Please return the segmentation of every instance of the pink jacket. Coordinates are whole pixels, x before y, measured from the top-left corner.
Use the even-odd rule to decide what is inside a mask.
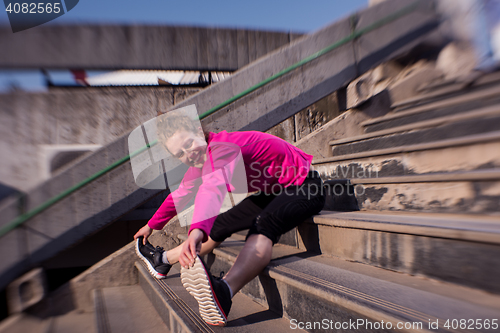
[[[280,186],[284,187],[302,184],[308,173],[313,156],[305,153],[298,148],[277,137],[270,134],[255,131],[239,132],[229,132],[223,131],[217,134],[210,132],[208,137],[207,154],[207,160],[201,169],[190,167],[186,173],[178,189],[168,196],[148,223],[151,228],[159,230],[172,218],[188,204],[195,195],[195,206],[192,223],[189,232],[194,229],[201,229],[205,234],[204,241],[206,241],[227,192],[260,191],[267,193],[276,192]],[[243,169],[244,164],[244,172],[236,172]]]

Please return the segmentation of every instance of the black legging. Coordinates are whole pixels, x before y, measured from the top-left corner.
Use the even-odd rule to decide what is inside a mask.
[[[250,229],[247,235],[247,239],[251,234],[262,234],[269,238],[274,244],[278,242],[280,236],[297,226],[305,220],[321,211],[325,202],[325,197],[323,191],[323,184],[318,173],[311,170],[301,186],[290,186],[282,189],[281,193],[277,194],[266,194],[262,193],[249,196],[234,207],[218,216],[215,221],[210,233],[210,237],[217,242],[221,242],[234,233],[246,229]]]

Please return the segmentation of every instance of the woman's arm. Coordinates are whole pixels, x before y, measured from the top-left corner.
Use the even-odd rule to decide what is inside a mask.
[[[142,236],[143,238],[143,244],[146,245],[147,240],[151,234],[153,230],[147,224],[144,226],[134,235],[134,239],[136,239]]]
[[[171,219],[177,215],[178,211],[181,211],[191,199],[201,183],[198,173],[202,174],[197,170],[191,170],[196,168],[190,168],[186,174],[177,190],[169,194],[165,200],[145,226],[143,226],[134,236],[134,240],[143,235],[145,244],[148,238],[151,234],[153,230],[161,230]]]
[[[190,232],[194,229],[201,229],[204,233],[203,241],[207,240],[214,221],[220,212],[222,204],[228,192],[243,193],[247,193],[248,187],[245,169],[240,147],[230,143],[222,143],[216,142],[210,148],[210,152],[206,163],[204,167],[202,176],[203,182],[200,186],[195,199],[195,205]]]
[[[199,229],[192,229],[186,241],[182,245],[182,249],[179,258],[179,262],[182,267],[188,268],[193,265],[197,254],[201,251],[201,247],[202,241],[205,235],[203,231]]]

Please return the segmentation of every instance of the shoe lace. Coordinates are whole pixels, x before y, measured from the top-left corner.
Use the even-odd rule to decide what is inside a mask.
[[[219,275],[220,276],[212,275],[213,279],[218,280],[222,280],[222,279],[224,275],[224,271],[221,271]]]
[[[159,246],[156,246],[155,250],[156,248],[156,251],[164,251],[164,248]]]

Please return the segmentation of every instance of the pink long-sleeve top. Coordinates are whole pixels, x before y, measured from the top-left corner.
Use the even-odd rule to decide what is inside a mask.
[[[201,229],[204,233],[204,241],[206,241],[227,192],[239,192],[243,189],[248,192],[261,191],[265,193],[276,193],[280,186],[285,187],[302,184],[308,173],[313,156],[305,153],[300,149],[273,135],[256,131],[236,132],[229,132],[223,131],[219,133],[209,133],[207,143],[207,159],[202,168],[189,167],[178,189],[173,192],[168,196],[147,224],[153,229],[160,230],[172,218],[188,204],[195,195],[193,219],[189,232],[194,229]]]

